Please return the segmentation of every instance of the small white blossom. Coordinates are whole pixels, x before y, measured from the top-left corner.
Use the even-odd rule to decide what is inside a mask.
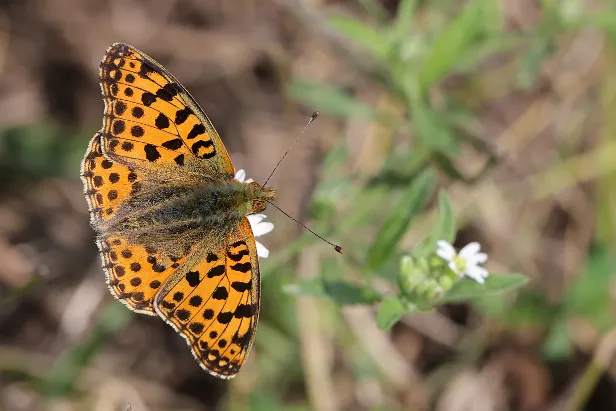
[[[481,247],[479,243],[473,242],[463,247],[458,254],[453,246],[444,240],[437,241],[438,248],[436,254],[444,260],[449,262],[448,267],[459,276],[466,275],[482,285],[489,274],[487,270],[479,265],[485,263],[488,258],[487,254],[479,252]]]
[[[267,217],[263,214],[251,214],[247,216],[247,217],[251,225],[252,230],[255,237],[258,237],[266,234],[272,231],[274,227],[274,223],[262,221]],[[269,255],[269,251],[264,245],[257,241],[255,241],[258,255],[262,258],[267,258]]]
[[[254,236],[257,237],[264,235],[272,231],[274,227],[274,223],[263,221],[267,216],[263,214],[251,214],[247,216],[250,223],[252,231]],[[269,255],[269,251],[264,245],[257,241],[255,241],[257,250],[257,253],[260,258],[267,258]],[[236,181],[248,183],[253,182],[253,179],[245,179],[246,175],[245,170],[241,169],[236,172],[235,177]]]
[[[237,171],[235,175],[235,179],[240,182],[243,182],[248,183],[253,182],[253,179],[245,179],[246,175],[246,173],[244,169],[241,169]]]

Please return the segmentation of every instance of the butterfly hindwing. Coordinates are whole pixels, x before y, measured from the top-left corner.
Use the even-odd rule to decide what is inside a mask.
[[[136,161],[146,164],[171,165],[177,167],[192,166],[197,167],[213,178],[233,178],[234,168],[222,141],[209,119],[182,85],[163,67],[144,53],[126,44],[116,43],[109,48],[101,64],[100,73],[100,81],[105,103],[104,127],[101,131],[103,138],[103,151],[111,157],[128,163]]]
[[[120,237],[97,233],[97,244],[102,260],[108,286],[113,295],[133,311],[156,316],[153,306],[153,300],[159,289],[179,264],[183,263],[185,255],[173,262],[167,261],[155,252],[139,245],[128,243]],[[116,163],[104,156],[101,151],[100,134],[97,133],[91,141],[87,152],[82,163],[81,173],[85,194],[88,201],[92,225],[96,227],[103,221],[112,218],[116,213],[120,205],[139,190],[141,180],[138,170],[133,170],[124,165]]]
[[[248,220],[244,218],[237,228],[231,232],[221,248],[210,246],[202,252],[202,259],[181,277],[173,276],[163,287],[155,302],[156,311],[177,331],[185,338],[193,354],[202,367],[212,374],[222,378],[232,378],[239,370],[247,356],[254,338],[259,308],[260,288],[258,258],[253,234]]]

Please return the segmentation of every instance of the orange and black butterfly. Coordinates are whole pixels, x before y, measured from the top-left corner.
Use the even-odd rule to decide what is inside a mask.
[[[82,164],[81,174],[109,288],[114,296],[135,312],[160,316],[185,338],[199,364],[212,375],[222,378],[234,377],[245,361],[254,340],[259,311],[260,286],[259,263],[254,235],[246,215],[263,211],[266,202],[275,198],[275,190],[234,179],[235,170],[223,143],[209,119],[185,88],[163,67],[144,53],[126,44],[116,43],[108,49],[100,66],[100,82],[105,105],[103,127],[92,139]]]

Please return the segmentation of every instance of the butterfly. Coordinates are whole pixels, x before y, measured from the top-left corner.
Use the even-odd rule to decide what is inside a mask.
[[[276,190],[235,178],[235,169],[220,137],[206,115],[186,89],[162,66],[146,54],[127,44],[115,43],[107,51],[100,66],[99,77],[105,105],[103,127],[92,138],[81,166],[81,177],[109,289],[114,296],[135,312],[161,317],[185,339],[200,366],[214,376],[225,379],[234,377],[245,362],[254,339],[259,313],[260,291],[259,261],[254,235],[247,217],[265,209],[265,203],[276,198]]]

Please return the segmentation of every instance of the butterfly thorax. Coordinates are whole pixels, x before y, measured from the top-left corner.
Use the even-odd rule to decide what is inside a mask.
[[[247,215],[265,210],[265,203],[276,198],[275,189],[263,188],[257,183],[245,183],[234,180],[211,180],[199,185],[163,185],[158,182],[150,184],[145,181],[141,193],[121,206],[113,218],[98,224],[96,228],[99,234],[120,236],[127,239],[129,243],[143,245],[172,259],[186,254],[189,246],[205,240],[211,243],[221,241]]]

